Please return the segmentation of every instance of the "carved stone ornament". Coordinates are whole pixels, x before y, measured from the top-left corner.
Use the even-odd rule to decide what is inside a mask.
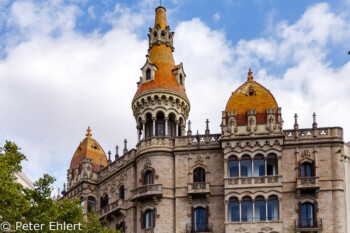
[[[151,167],[151,160],[148,158],[146,158],[144,165],[145,168],[150,167]]]
[[[301,157],[304,158],[310,158],[311,154],[308,150],[305,150],[301,153]]]
[[[246,229],[245,229],[241,227],[239,227],[239,228],[234,231],[237,232],[245,232]]]
[[[203,163],[203,160],[199,154],[195,160],[195,163],[198,164]]]
[[[260,229],[263,231],[271,231],[274,229],[268,226],[266,226]]]

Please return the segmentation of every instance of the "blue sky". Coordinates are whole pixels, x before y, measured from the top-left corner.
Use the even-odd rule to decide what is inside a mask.
[[[121,147],[124,138],[128,139],[128,148],[136,147],[136,126],[131,110],[131,103],[146,55],[148,43],[147,38],[148,28],[153,26],[155,8],[159,5],[159,1],[144,0],[132,1],[53,0],[49,1],[20,0],[14,1],[0,0],[0,145],[7,140],[15,141],[29,158],[24,164],[24,172],[35,181],[45,173],[50,173],[57,178],[56,186],[61,186],[66,180],[66,173],[75,149],[84,138],[87,126],[91,126],[93,136],[102,146],[106,152],[113,149],[117,143]],[[350,101],[350,57],[347,53],[350,49],[350,33],[349,0],[331,1],[226,0],[218,1],[192,0],[163,0],[162,4],[167,8],[168,23],[175,34],[175,63],[183,62],[186,75],[186,86],[191,105],[190,119],[193,123],[192,129],[204,133],[205,119],[209,118],[211,133],[220,133],[221,114],[230,95],[246,78],[248,67],[252,68],[256,80],[271,90],[282,109],[285,130],[293,127],[293,114],[298,112],[300,127],[311,127],[313,111],[317,113],[319,126],[343,126],[345,142],[350,140],[350,127],[348,120]]]

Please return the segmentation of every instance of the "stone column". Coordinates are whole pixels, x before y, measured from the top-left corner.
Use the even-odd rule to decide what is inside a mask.
[[[230,220],[228,219],[229,213],[228,206],[228,202],[226,199],[224,203],[225,207],[225,222],[228,222]]]
[[[238,159],[238,166],[239,172],[238,177],[241,177],[241,159]]]
[[[178,136],[178,128],[179,122],[177,119],[175,122],[176,128],[176,132],[175,136]]]
[[[264,175],[267,176],[267,158],[264,158],[264,164],[265,168]]]
[[[226,159],[224,159],[224,178],[227,178],[228,176],[228,160]]]
[[[243,201],[239,200],[239,221],[242,222],[242,216],[241,209],[242,209],[241,206],[242,202]]]
[[[168,136],[168,118],[166,118],[168,117],[164,118],[165,122],[165,136]]]
[[[145,123],[147,122],[143,121],[142,122],[142,126],[143,130],[142,134],[143,134],[142,138],[145,139],[145,134],[146,136],[145,131]]]
[[[252,221],[255,222],[255,200],[252,200]]]
[[[151,136],[155,136],[156,134],[156,118],[154,117],[152,117],[153,125],[153,135]]]

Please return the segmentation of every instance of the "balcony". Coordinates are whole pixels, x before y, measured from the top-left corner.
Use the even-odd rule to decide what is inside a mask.
[[[224,178],[225,184],[225,188],[234,188],[243,187],[245,188],[249,186],[274,186],[283,184],[281,182],[282,176],[259,176],[257,177],[238,177],[228,178]]]
[[[132,190],[131,191],[133,195],[132,199],[130,200],[133,201],[147,199],[151,199],[155,197],[157,198],[161,198],[163,194],[162,185],[163,184],[152,184],[148,185],[144,185]]]
[[[186,233],[192,233],[196,232],[197,233],[208,232],[212,233],[213,232],[213,228],[212,224],[186,224]]]
[[[321,231],[322,229],[322,219],[299,219],[295,220],[295,228],[296,232],[312,232]]]
[[[319,181],[319,177],[298,177],[297,180],[296,191],[297,189],[297,197],[299,198],[301,194],[303,191],[307,192],[311,191],[315,191],[315,195],[316,199],[318,197],[318,193],[320,186]]]
[[[195,182],[193,183],[189,183],[188,186],[188,194],[195,195],[205,195],[210,193],[209,184],[209,182]]]
[[[97,213],[99,214],[100,218],[102,218],[106,216],[117,212],[118,211],[124,211],[126,209],[125,204],[125,200],[119,199],[118,200],[100,209]]]

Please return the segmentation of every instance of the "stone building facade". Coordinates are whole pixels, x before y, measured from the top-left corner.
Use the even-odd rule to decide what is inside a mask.
[[[269,233],[306,232],[345,233],[344,171],[343,164],[337,151],[344,146],[342,128],[336,127],[318,128],[316,121],[316,114],[311,128],[299,129],[296,115],[294,129],[283,129],[282,111],[270,91],[254,80],[251,69],[248,73],[247,81],[233,92],[222,114],[221,133],[214,134],[210,132],[207,120],[205,134],[192,134],[191,123],[188,119],[190,105],[185,86],[186,76],[182,63],[176,65],[173,58],[173,34],[167,24],[165,7],[159,6],[156,10],[154,27],[149,29],[149,49],[135,96],[132,101],[132,108],[136,123],[138,142],[135,149],[127,150],[127,141],[120,156],[117,147],[114,162],[110,152],[107,157],[101,146],[92,137],[90,128],[74,154],[68,173],[68,183],[63,192],[66,198],[82,198],[85,213],[94,209],[101,217],[106,219],[109,227],[115,229],[121,227],[126,233],[149,233],[232,232]]]

